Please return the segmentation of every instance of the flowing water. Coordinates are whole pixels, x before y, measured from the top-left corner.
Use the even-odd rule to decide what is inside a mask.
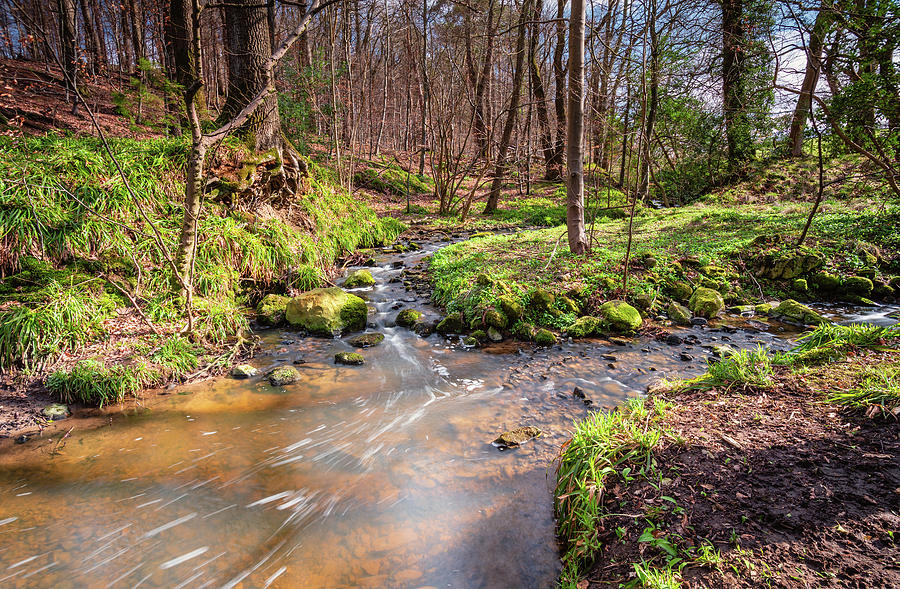
[[[477,351],[437,335],[424,338],[391,325],[399,306],[417,307],[437,316],[421,295],[407,292],[399,281],[399,261],[409,267],[438,246],[432,244],[415,253],[382,256],[373,271],[379,285],[358,292],[370,300],[372,329],[386,335],[383,344],[365,351],[365,366],[334,366],[333,353],[353,349],[344,340],[301,339],[288,330],[263,332],[263,351],[253,362],[262,370],[296,361],[303,380],[281,388],[271,387],[262,377],[246,380],[223,378],[180,388],[152,406],[103,416],[103,426],[76,430],[64,438],[69,426],[19,447],[4,446],[0,458],[0,587],[400,587],[527,588],[552,587],[559,569],[552,514],[553,458],[575,420],[639,394],[655,379],[700,373],[710,352],[703,344],[786,346],[765,324],[682,330],[700,339],[694,345],[674,347],[646,339],[623,346],[601,340],[563,344],[547,350],[509,343]],[[517,449],[501,451],[489,444],[502,430],[536,424],[545,434]],[[589,407],[571,394],[576,385],[594,402]]]

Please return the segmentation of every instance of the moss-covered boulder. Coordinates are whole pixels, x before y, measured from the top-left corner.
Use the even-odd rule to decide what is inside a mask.
[[[499,298],[498,301],[501,310],[508,319],[510,324],[514,324],[523,318],[524,310],[522,304],[517,300],[514,297],[506,295]]]
[[[883,280],[873,280],[873,289],[872,296],[879,299],[884,299],[889,297],[893,297],[896,293],[896,289],[887,282]]]
[[[826,294],[831,294],[836,292],[840,289],[841,281],[838,277],[830,273],[822,271],[811,277],[809,281],[814,288]]]
[[[797,293],[805,294],[808,290],[808,283],[806,279],[798,278],[792,281],[792,290]]]
[[[351,273],[343,283],[344,288],[353,288],[370,287],[375,285],[375,280],[369,270],[365,269],[360,269]]]
[[[274,369],[267,375],[269,381],[272,386],[284,386],[295,382],[300,379],[300,374],[296,369],[291,366],[281,366]]]
[[[868,278],[860,276],[851,276],[846,278],[842,282],[841,289],[844,294],[867,297],[872,293],[874,286],[872,281]]]
[[[542,346],[550,346],[558,342],[557,341],[556,335],[552,332],[546,329],[542,329],[537,330],[534,336],[534,342]]]
[[[510,331],[511,335],[516,339],[520,341],[533,341],[535,334],[535,329],[533,325],[523,321],[519,321],[513,325]]]
[[[332,336],[341,332],[362,330],[366,324],[368,310],[364,300],[337,287],[314,289],[303,293],[294,298],[287,304],[285,315],[287,322],[294,326],[302,328],[315,335]]]
[[[597,317],[585,316],[577,319],[570,325],[565,330],[569,336],[578,338],[591,336],[596,331],[600,321]]]
[[[694,290],[690,284],[684,281],[677,281],[667,285],[667,291],[675,300],[682,301],[688,301]]]
[[[231,376],[236,379],[245,379],[250,378],[258,374],[258,369],[248,364],[240,364],[233,367],[231,371]]]
[[[352,365],[361,365],[365,363],[365,359],[361,354],[353,352],[340,352],[335,354],[334,359],[335,364]]]
[[[624,301],[618,300],[613,300],[605,303],[600,307],[598,313],[600,317],[600,327],[620,333],[630,333],[636,331],[642,324],[642,318],[638,310]]]
[[[808,307],[792,299],[787,299],[779,304],[770,314],[788,321],[805,325],[819,325],[829,322],[815,311]]]
[[[463,333],[466,329],[464,318],[462,312],[456,312],[448,315],[438,323],[435,329],[438,333],[445,334],[456,334]]]
[[[770,314],[773,309],[777,308],[780,303],[774,302],[768,302],[755,305],[754,308],[755,313],[763,315]]]
[[[374,332],[370,333],[367,333],[356,336],[348,340],[349,344],[355,347],[362,348],[367,348],[376,346],[384,340],[385,336],[381,333]]]
[[[780,256],[766,255],[759,258],[755,266],[755,273],[759,277],[775,280],[789,280],[814,271],[824,266],[824,259],[816,253],[809,252]]]
[[[477,341],[482,342],[487,341],[489,335],[483,330],[475,330],[469,335],[477,340]]]
[[[413,328],[422,316],[422,312],[414,309],[406,309],[399,312],[396,318],[395,322],[397,326],[408,328]]]
[[[257,306],[257,317],[260,324],[271,326],[279,326],[285,322],[285,312],[287,305],[291,299],[285,296],[274,294],[264,296]]]
[[[503,341],[503,336],[500,331],[493,327],[488,327],[487,332],[487,336],[490,341],[497,343]]]
[[[635,307],[641,311],[646,313],[650,310],[653,305],[654,300],[649,294],[641,293],[634,296],[633,301]]]
[[[560,299],[564,312],[569,313],[576,314],[580,314],[580,307],[577,302],[567,296],[562,296]]]
[[[667,313],[670,320],[677,325],[686,326],[691,324],[691,311],[686,307],[672,300],[667,309]]]
[[[485,327],[500,330],[507,328],[507,317],[501,312],[494,309],[487,309],[483,314],[483,322]]]
[[[709,319],[714,317],[720,313],[726,306],[721,294],[717,291],[709,288],[699,287],[692,295],[688,302],[688,306],[694,314]]]
[[[721,266],[711,265],[705,265],[700,268],[700,272],[706,276],[713,278],[719,278],[723,277],[727,274],[727,270]]]
[[[553,311],[553,307],[555,303],[555,295],[544,289],[538,288],[533,290],[532,290],[529,296],[528,309],[534,314],[539,315],[543,313],[549,313]]]

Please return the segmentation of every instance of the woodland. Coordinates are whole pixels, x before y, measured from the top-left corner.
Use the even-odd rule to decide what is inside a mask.
[[[447,353],[494,363],[458,377],[545,398],[540,410],[500,413],[470,430],[497,460],[517,451],[527,464],[550,473],[552,491],[533,509],[549,522],[549,569],[490,574],[475,566],[465,579],[439,576],[456,569],[452,556],[430,568],[384,550],[311,558],[319,576],[304,577],[287,539],[255,566],[222,558],[254,586],[266,585],[423,587],[448,581],[471,587],[888,587],[900,585],[900,326],[900,3],[888,0],[327,0],[0,0],[0,494],[19,480],[61,477],[29,466],[34,457],[66,464],[67,445],[90,446],[98,428],[154,430],[153,416],[186,411],[201,385],[224,391],[245,382],[256,411],[308,408],[325,373],[338,406],[369,385],[399,397],[424,384],[402,380],[421,368],[464,397],[466,389],[435,367]],[[29,540],[0,555],[1,583],[79,585],[57,562],[28,572]],[[381,446],[360,434],[337,447],[365,472]],[[146,578],[162,587],[192,580],[174,576],[181,562],[170,553]],[[0,534],[30,520],[37,506],[0,508]],[[197,583],[229,581],[217,563],[197,574]],[[235,396],[208,415],[240,411],[244,397]],[[501,484],[503,491],[524,483],[520,472]],[[577,375],[552,380],[568,361]],[[277,510],[307,505],[293,496]],[[597,382],[621,386],[611,398]],[[541,561],[523,548],[515,560]],[[279,405],[259,394],[278,390]],[[403,430],[396,446],[418,437]]]

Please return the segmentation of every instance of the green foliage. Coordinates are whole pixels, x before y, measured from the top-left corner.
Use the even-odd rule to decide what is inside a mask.
[[[663,434],[658,423],[669,407],[662,399],[644,400],[630,401],[618,411],[594,414],[576,424],[572,439],[564,446],[559,459],[554,503],[558,535],[563,543],[564,561],[577,564],[589,563],[601,546],[602,521],[609,513],[605,502],[608,486],[622,481],[627,482],[637,477],[652,477],[655,469],[651,453]]]
[[[97,360],[88,359],[77,362],[70,371],[56,371],[47,378],[46,385],[49,391],[58,397],[64,403],[78,402],[87,405],[96,405],[101,407],[106,404],[121,402],[128,395],[134,395],[158,378],[157,374],[141,363],[132,366],[118,365],[107,367]]]
[[[422,194],[434,192],[430,179],[425,176],[411,173],[404,170],[397,164],[389,162],[383,163],[371,162],[370,166],[356,172],[352,178],[355,185],[388,195],[404,196],[408,194]]]
[[[900,338],[900,326],[878,326],[866,324],[854,324],[845,326],[827,323],[818,326],[810,332],[798,338],[796,346],[788,352],[775,357],[778,363],[789,365],[815,365],[839,359],[859,349],[879,349]]]
[[[181,336],[168,337],[150,354],[149,358],[152,362],[165,368],[173,379],[181,379],[197,368],[201,351],[199,347]]]
[[[829,396],[828,401],[847,406],[853,409],[865,409],[872,406],[880,407],[884,412],[888,413],[900,406],[900,364],[883,364],[866,368],[860,376],[855,386],[846,390],[836,390]]]
[[[700,376],[683,382],[676,388],[683,389],[690,389],[705,390],[716,387],[750,386],[762,388],[771,387],[774,383],[774,370],[767,350],[760,344],[755,350],[741,350],[725,359],[709,364],[707,372]]]
[[[173,114],[166,110],[166,101],[176,105],[183,112],[183,102],[181,96],[181,87],[166,76],[164,71],[143,57],[137,64],[138,75],[130,77],[128,88],[123,92],[113,91],[111,98],[118,114],[129,120],[132,124],[147,125],[160,129],[165,129],[179,124],[178,113]],[[149,113],[156,115],[153,119],[147,118]]]

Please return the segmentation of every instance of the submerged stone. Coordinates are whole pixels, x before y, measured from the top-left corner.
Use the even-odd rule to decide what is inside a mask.
[[[514,448],[521,444],[537,437],[542,433],[540,429],[534,426],[524,426],[503,433],[491,443],[498,448]]]
[[[67,418],[69,415],[69,410],[66,404],[54,403],[45,407],[41,412],[44,417],[51,420],[61,420]]]
[[[381,343],[385,338],[384,334],[372,332],[374,333],[367,333],[356,336],[348,340],[348,342],[355,347],[366,348],[375,346]]]
[[[291,366],[280,366],[271,371],[268,376],[268,379],[271,385],[278,387],[293,383],[300,379],[300,374],[296,369]]]
[[[688,306],[694,314],[708,319],[716,316],[724,309],[725,304],[721,294],[717,291],[712,289],[701,287],[696,290],[690,298]]]
[[[360,269],[351,273],[347,278],[343,284],[344,288],[350,288],[369,287],[375,285],[375,280],[369,270],[365,269]]]
[[[335,354],[334,360],[336,364],[353,365],[360,365],[364,364],[365,360],[361,354],[352,352],[340,352]]]
[[[337,287],[314,289],[300,294],[287,304],[285,315],[287,320],[291,325],[303,328],[313,334],[330,336],[347,331],[357,331],[365,328],[368,311],[364,300]]]
[[[240,364],[233,367],[231,371],[231,377],[238,379],[244,379],[252,377],[258,375],[258,369],[248,364]]]
[[[600,318],[602,327],[621,333],[629,333],[635,331],[641,326],[643,321],[639,312],[633,307],[624,301],[618,300],[605,302],[598,311]]]
[[[264,296],[257,306],[257,314],[258,320],[261,324],[274,327],[285,323],[285,314],[286,308],[290,300],[290,297],[274,294]]]

